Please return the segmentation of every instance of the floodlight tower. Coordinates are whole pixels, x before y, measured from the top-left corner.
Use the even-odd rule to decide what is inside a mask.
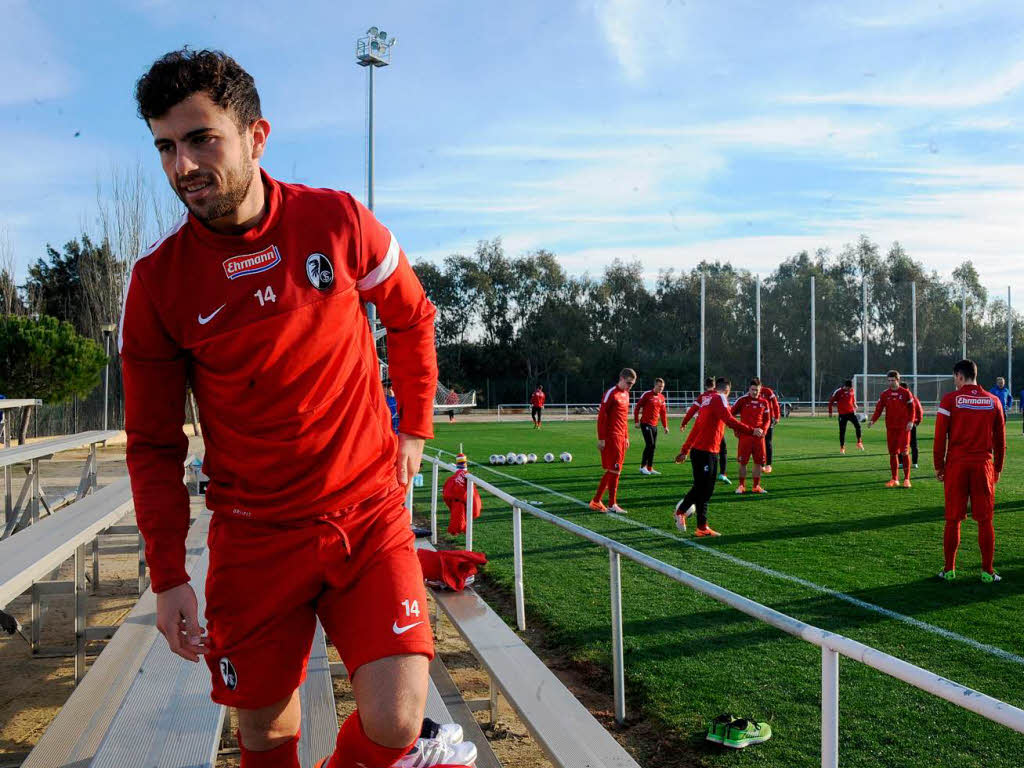
[[[374,108],[374,79],[373,74],[375,68],[389,66],[391,58],[391,49],[398,38],[389,38],[387,33],[375,26],[368,29],[365,35],[356,40],[356,59],[358,64],[368,70],[368,121],[367,206],[371,212],[374,208],[374,132],[373,128]],[[377,324],[375,307],[369,303],[368,310],[371,329],[375,334]]]

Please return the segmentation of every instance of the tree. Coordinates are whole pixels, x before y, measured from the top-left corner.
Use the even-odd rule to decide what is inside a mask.
[[[99,384],[101,372],[108,359],[97,342],[79,335],[71,325],[51,316],[33,317],[6,315],[0,318],[0,390],[9,398],[36,398],[51,403],[67,402],[76,396],[85,396]]]

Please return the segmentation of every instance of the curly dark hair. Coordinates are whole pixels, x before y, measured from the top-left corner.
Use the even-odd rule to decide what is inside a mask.
[[[162,117],[174,106],[196,93],[205,92],[219,106],[232,112],[239,128],[245,128],[262,117],[260,99],[254,80],[234,59],[221,51],[213,50],[195,51],[186,46],[179,50],[170,52],[155,61],[147,73],[136,82],[135,93],[139,116],[148,122],[152,119]]]

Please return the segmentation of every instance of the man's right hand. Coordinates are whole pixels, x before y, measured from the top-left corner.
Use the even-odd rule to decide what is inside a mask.
[[[603,451],[605,447],[605,440],[598,440],[597,442],[597,446],[600,451]]]
[[[752,435],[756,438],[762,438],[765,434],[763,430],[759,428],[755,428],[752,433]]]
[[[199,656],[206,653],[208,649],[206,645],[207,637],[205,628],[201,627],[198,620],[198,608],[196,596],[190,584],[185,583],[157,594],[157,628],[165,637],[172,652],[192,662],[198,662]]]

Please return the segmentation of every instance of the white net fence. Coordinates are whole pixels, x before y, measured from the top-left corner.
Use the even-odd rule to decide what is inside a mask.
[[[956,389],[951,374],[919,374],[915,377],[911,375],[903,375],[901,380],[907,383],[925,407],[936,407],[944,395]],[[874,374],[856,374],[853,378],[855,390],[860,406],[870,413],[881,394],[889,385],[886,373]]]

